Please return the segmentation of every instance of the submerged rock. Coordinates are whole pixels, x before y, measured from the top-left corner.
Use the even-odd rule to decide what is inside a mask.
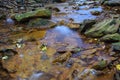
[[[93,69],[98,70],[102,70],[106,68],[108,64],[107,61],[102,59],[103,60],[100,60],[97,64],[92,67]]]
[[[103,41],[120,41],[120,34],[116,33],[114,34],[108,34],[104,36],[99,40]]]
[[[54,77],[54,76],[48,73],[45,73],[41,71],[37,71],[35,72],[30,76],[29,80],[52,80],[50,79]]]
[[[16,15],[12,18],[14,18],[18,21],[21,22],[19,21],[24,21],[29,19],[38,17],[43,18],[50,18],[51,16],[51,11],[46,9],[39,9],[37,10],[28,12],[21,14],[14,14]]]
[[[39,18],[31,20],[30,20],[28,24],[28,26],[34,28],[38,28],[42,29],[51,28],[57,25],[56,24],[56,23],[53,22],[47,19],[44,19]]]
[[[97,24],[96,24],[90,29],[85,32],[85,35],[92,37],[100,37],[106,34],[113,34],[117,32],[119,28],[119,26],[120,20],[118,19],[109,19],[105,20]]]

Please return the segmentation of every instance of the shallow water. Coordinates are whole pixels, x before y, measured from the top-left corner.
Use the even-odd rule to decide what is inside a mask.
[[[58,13],[56,13],[60,15],[53,15],[52,17],[52,21],[57,22],[61,21],[62,20],[67,21],[65,22],[69,22],[69,19],[73,18],[72,19],[74,20],[73,23],[79,23],[79,24],[83,22],[84,20],[88,19],[92,19],[92,20],[96,19],[97,16],[91,14],[91,11],[97,11],[102,12],[102,7],[101,6],[90,8],[90,5],[84,5],[80,6],[76,6],[79,7],[79,10],[76,10],[72,8],[75,6],[69,6],[68,8],[68,5],[66,9],[64,9],[64,6],[55,6],[58,7],[61,11]]]

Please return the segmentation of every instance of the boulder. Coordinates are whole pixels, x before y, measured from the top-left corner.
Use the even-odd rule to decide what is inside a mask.
[[[119,26],[120,20],[118,19],[107,19],[97,24],[93,25],[93,27],[85,32],[85,35],[91,37],[100,37],[107,34],[113,34],[117,32],[119,28]]]
[[[112,47],[114,51],[115,50],[120,51],[120,42],[115,42],[117,43],[112,43]]]
[[[57,24],[47,19],[44,19],[39,18],[31,20],[30,20],[28,24],[28,27],[37,28],[43,29],[55,27]]]
[[[114,34],[108,34],[104,36],[99,40],[103,41],[120,41],[120,34],[116,33]]]
[[[39,9],[37,10],[28,12],[20,14],[15,14],[13,18],[17,20],[18,22],[28,20],[29,19],[38,17],[43,18],[50,18],[51,16],[51,11],[46,9]]]

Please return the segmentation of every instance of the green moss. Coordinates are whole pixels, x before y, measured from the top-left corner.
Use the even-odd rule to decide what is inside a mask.
[[[15,19],[18,21],[23,21],[30,18],[39,17],[43,17],[50,18],[51,16],[51,11],[50,11],[46,9],[37,9],[39,10],[27,12],[22,14],[17,14],[15,15]]]

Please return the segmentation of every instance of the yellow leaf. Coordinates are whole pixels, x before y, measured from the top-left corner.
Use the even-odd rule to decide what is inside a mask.
[[[117,70],[120,70],[120,64],[119,64],[117,65],[116,66]]]

